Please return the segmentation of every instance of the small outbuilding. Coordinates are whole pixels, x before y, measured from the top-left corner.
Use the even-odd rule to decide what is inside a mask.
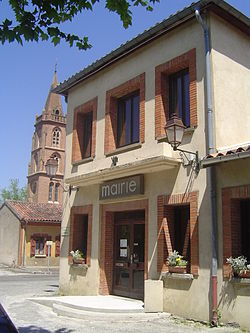
[[[60,231],[62,215],[62,206],[58,204],[48,203],[36,203],[6,200],[0,208],[0,263],[2,263],[11,266],[43,266],[47,265],[48,252],[50,252],[50,266],[59,266],[60,250]],[[47,241],[52,241],[50,248],[50,251],[48,251]]]

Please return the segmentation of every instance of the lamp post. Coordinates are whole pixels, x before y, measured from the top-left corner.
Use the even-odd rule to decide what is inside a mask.
[[[189,151],[181,149],[178,148],[182,141],[185,128],[185,127],[181,119],[174,113],[170,119],[167,122],[165,126],[165,130],[168,141],[172,147],[174,151],[179,151],[184,153],[188,153],[194,155],[195,155],[195,161],[196,165],[195,166],[195,171],[197,175],[199,171],[199,162],[198,151],[194,152]]]

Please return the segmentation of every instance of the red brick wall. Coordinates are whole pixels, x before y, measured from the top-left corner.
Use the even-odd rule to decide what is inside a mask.
[[[158,65],[155,69],[155,134],[156,140],[166,136],[164,128],[169,117],[169,101],[168,76],[186,68],[189,68],[190,86],[190,127],[196,127],[198,122],[197,117],[197,99],[196,76],[196,49],[192,49],[186,53],[179,56],[165,63]]]
[[[198,231],[198,192],[192,192],[187,195],[182,194],[168,195],[164,195],[158,196],[158,236],[157,259],[157,268],[159,272],[167,271],[167,267],[166,262],[168,254],[166,242],[171,243],[171,233],[173,236],[174,220],[173,209],[175,205],[188,204],[190,205],[190,259],[191,257],[190,268],[192,275],[198,275],[199,258],[199,254]]]
[[[240,225],[240,199],[250,199],[250,185],[243,185],[245,186],[240,186],[224,188],[222,190],[222,215],[223,249],[223,274],[224,278],[228,278],[231,274],[231,270],[230,266],[226,263],[226,259],[231,256],[235,257],[241,255],[241,243],[239,227]]]
[[[145,210],[145,263],[144,278],[147,279],[148,275],[148,200],[139,200],[137,201],[126,202],[103,205],[101,205],[101,235],[100,258],[100,278],[99,293],[102,295],[108,295],[112,292],[113,280],[113,257],[114,235],[114,213],[117,212],[139,210]]]
[[[72,163],[82,160],[81,143],[82,138],[83,140],[83,128],[78,121],[81,114],[87,113],[92,111],[93,112],[92,133],[92,139],[91,156],[93,157],[95,156],[96,142],[96,132],[97,110],[97,104],[98,100],[97,97],[75,108],[74,113],[73,129],[72,150]]]
[[[105,126],[105,135],[104,150],[105,154],[115,150],[117,145],[117,99],[127,95],[137,90],[140,90],[140,109],[139,120],[140,132],[139,130],[140,143],[143,143],[145,138],[145,73],[144,73],[124,83],[119,86],[107,91],[106,96]]]
[[[71,208],[70,221],[70,228],[69,249],[69,253],[73,248],[73,241],[76,230],[75,229],[75,222],[78,217],[79,219],[79,215],[87,215],[88,217],[88,221],[87,250],[86,263],[89,267],[91,263],[91,255],[92,235],[92,215],[93,205],[86,205],[82,206],[74,206]],[[71,263],[72,259],[73,258],[69,255],[69,263]]]

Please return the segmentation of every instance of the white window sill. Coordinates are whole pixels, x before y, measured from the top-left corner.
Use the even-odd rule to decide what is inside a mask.
[[[46,258],[46,255],[35,255],[36,258]]]

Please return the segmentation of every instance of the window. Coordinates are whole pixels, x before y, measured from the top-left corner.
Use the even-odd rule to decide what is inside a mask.
[[[81,145],[82,155],[82,159],[87,158],[91,156],[92,140],[92,128],[93,114],[92,112],[88,112],[88,113],[82,115],[81,119],[83,124],[82,123],[83,129],[83,135]]]
[[[50,182],[49,185],[49,194],[48,201],[52,201],[53,190],[53,186],[54,186],[53,182]]]
[[[116,149],[125,146],[135,143],[143,144],[145,137],[145,73],[143,73],[118,86],[114,87],[106,92],[105,128],[104,147],[104,152],[106,156],[108,156],[116,153]],[[140,147],[141,146],[136,144],[134,148],[132,145],[131,149]],[[123,149],[120,150],[122,153]]]
[[[140,97],[138,92],[132,95],[118,100],[117,129],[117,146],[119,147],[134,143],[139,142],[139,115]]]
[[[60,143],[60,130],[57,128],[53,130],[52,139],[52,143],[53,147],[59,147]]]
[[[55,199],[54,197],[55,200],[53,201],[58,202],[59,196],[59,188],[60,184],[58,183],[56,183],[55,188]]]
[[[74,111],[73,139],[72,140],[72,162],[75,163],[87,158],[94,157],[95,153],[96,131],[97,102],[97,98],[89,101],[77,107]]]
[[[174,113],[182,119],[183,123],[186,127],[190,127],[190,105],[189,82],[189,71],[190,70],[186,69],[179,72],[169,76],[169,116],[171,117]]]
[[[87,215],[78,214],[74,216],[73,236],[73,241],[72,248],[75,252],[75,250],[80,250],[84,255],[86,259],[87,252],[87,248],[88,222],[88,215]]]
[[[158,197],[158,231],[159,235],[158,242],[158,254],[157,267],[159,272],[168,271],[167,258],[174,250],[178,251],[188,262],[187,271],[194,275],[198,275],[198,265],[199,261],[198,250],[198,192],[190,192],[188,196],[184,194],[164,195]]]
[[[92,209],[93,209],[92,205],[86,205],[84,206],[74,206],[71,208],[70,225],[69,254],[71,250],[72,251],[79,250],[84,254],[86,260],[86,264],[90,267],[91,257],[91,250],[92,228]],[[73,258],[69,255],[69,262],[70,264]]]
[[[174,112],[181,118],[185,126],[194,128],[198,126],[197,107],[197,95],[196,62],[196,49],[192,49],[187,52],[156,66],[155,71],[155,138],[158,140],[166,137],[165,126],[167,121]]]
[[[38,238],[37,237],[35,241],[36,243],[35,255],[44,255],[45,253],[45,239],[42,237]]]
[[[250,264],[250,199],[246,199],[244,200],[240,200],[240,219],[241,239],[241,245],[242,249],[241,254],[247,258],[248,264]]]
[[[231,270],[229,266],[226,262],[228,257],[237,257],[242,255],[247,258],[248,264],[250,264],[250,222],[250,188],[249,184],[244,186],[239,186],[227,188],[222,188],[222,214],[223,236],[223,274],[226,279],[230,276]]]

